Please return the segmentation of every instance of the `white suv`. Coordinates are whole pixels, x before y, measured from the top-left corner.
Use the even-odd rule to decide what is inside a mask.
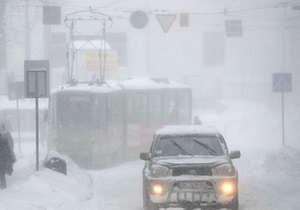
[[[238,173],[231,160],[240,157],[240,151],[233,151],[229,153],[225,140],[222,136],[215,128],[201,125],[192,125],[184,126],[167,126],[155,132],[154,139],[149,152],[144,152],[140,154],[140,158],[146,162],[143,171],[143,197],[145,210],[157,210],[161,208],[180,207],[188,210],[197,208],[206,209],[218,209],[225,208],[233,210],[238,210],[239,203],[238,198]]]

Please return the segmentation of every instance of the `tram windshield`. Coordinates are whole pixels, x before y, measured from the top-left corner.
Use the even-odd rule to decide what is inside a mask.
[[[59,97],[58,101],[57,112],[57,118],[58,125],[59,127],[70,128],[85,128],[91,126],[92,122],[90,121],[92,114],[92,101],[91,96],[81,95],[71,95],[69,96],[65,96]]]

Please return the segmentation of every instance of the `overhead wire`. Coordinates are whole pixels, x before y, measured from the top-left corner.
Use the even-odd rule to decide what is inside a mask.
[[[102,8],[109,7],[119,3],[123,1],[124,0],[118,0],[114,2],[100,7],[95,8],[95,10]]]

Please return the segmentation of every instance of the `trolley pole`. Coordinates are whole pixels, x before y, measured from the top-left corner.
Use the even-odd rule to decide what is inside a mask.
[[[36,108],[36,171],[40,170],[39,169],[39,112],[38,93],[36,92],[35,102]],[[35,76],[35,87],[36,85],[35,89],[38,90],[38,77],[36,73]]]

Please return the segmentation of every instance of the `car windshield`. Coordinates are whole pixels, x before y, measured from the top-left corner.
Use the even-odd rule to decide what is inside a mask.
[[[183,156],[181,155],[190,156],[217,156],[224,155],[224,151],[221,144],[220,139],[216,136],[202,136],[196,135],[198,136],[192,135],[194,136],[174,136],[162,137],[158,140],[155,151],[155,157],[168,156]]]

